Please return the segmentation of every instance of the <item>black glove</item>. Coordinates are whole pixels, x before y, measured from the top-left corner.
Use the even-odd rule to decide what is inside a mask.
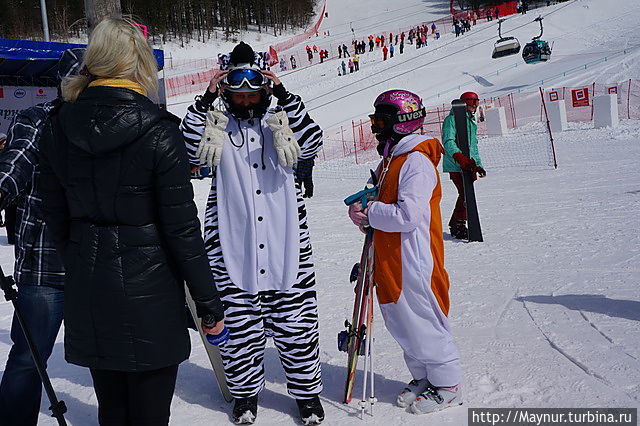
[[[195,97],[195,101],[196,108],[200,111],[205,112],[209,110],[217,97],[217,92],[211,92],[207,89],[203,95],[199,95]]]
[[[213,321],[214,323],[220,321],[224,319],[224,315],[225,309],[223,303],[220,299],[216,293],[216,297],[210,299],[204,300],[193,300],[196,307],[197,316],[201,318],[206,318],[209,322]]]
[[[272,89],[273,95],[274,96],[278,99],[279,103],[281,103],[285,101],[288,95],[288,93],[284,87],[282,83],[281,83],[277,85],[274,85]]]
[[[312,180],[312,176],[309,176],[303,179],[297,179],[297,181],[301,184],[301,188],[304,187],[303,198],[310,198],[313,196],[314,190],[314,185]]]
[[[314,164],[314,159],[312,158],[310,159],[299,159],[296,165],[295,170],[295,178],[298,183],[304,188],[303,198],[312,198],[314,191],[314,186],[312,178],[312,172]]]

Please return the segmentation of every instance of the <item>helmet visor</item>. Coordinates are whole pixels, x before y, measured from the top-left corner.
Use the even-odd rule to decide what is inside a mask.
[[[239,90],[243,89],[252,90],[258,90],[267,85],[269,80],[258,70],[250,69],[236,69],[229,72],[224,79],[222,83],[225,85],[227,89],[234,90]]]

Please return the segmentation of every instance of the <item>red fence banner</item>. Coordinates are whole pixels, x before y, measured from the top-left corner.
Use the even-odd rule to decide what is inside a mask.
[[[502,17],[518,13],[517,6],[518,1],[508,1],[491,7],[487,7],[478,9],[476,14],[478,19],[487,18],[488,15],[492,18],[498,19],[498,17]],[[470,11],[457,11],[454,7],[454,0],[450,0],[450,12],[452,16],[461,19],[469,19]],[[498,10],[498,16],[494,15],[496,10]]]
[[[482,112],[492,108],[501,107],[505,108],[507,127],[521,138],[523,134],[531,133],[531,128],[535,129],[537,124],[546,122],[546,113],[542,100],[564,100],[568,122],[587,122],[593,119],[593,106],[590,97],[613,93],[617,93],[619,117],[623,119],[631,119],[640,120],[640,80],[629,80],[622,82],[604,84],[594,83],[588,87],[559,87],[546,89],[544,96],[537,92],[529,92],[515,93],[499,97],[481,99],[477,116],[478,136],[487,136],[487,123],[482,118]],[[358,120],[351,123],[352,131],[350,132],[343,127],[325,130],[324,146],[319,159],[321,161],[354,155],[355,162],[359,164],[379,159],[375,146],[377,142],[370,129],[369,120]],[[447,103],[439,105],[426,106],[426,119],[418,133],[440,138],[443,120],[449,113],[451,106]],[[543,144],[542,148],[533,145],[521,151],[528,157],[537,149],[538,151],[546,146],[543,136],[536,142],[532,136],[529,141]],[[501,164],[521,164],[515,160],[506,158]],[[538,162],[545,160],[542,155]],[[505,140],[510,140],[508,134]],[[522,127],[526,130],[517,130]]]
[[[571,91],[572,99],[572,103],[573,107],[583,107],[590,106],[589,95],[589,89],[585,87],[586,88],[576,89]]]
[[[269,65],[272,66],[277,63],[278,52],[281,52],[290,49],[296,45],[308,39],[313,36],[317,33],[319,28],[322,23],[325,16],[326,10],[326,0],[325,1],[318,19],[314,26],[310,28],[302,34],[297,35],[292,38],[288,40],[269,47],[269,51],[272,59]],[[275,55],[272,53],[275,52]]]

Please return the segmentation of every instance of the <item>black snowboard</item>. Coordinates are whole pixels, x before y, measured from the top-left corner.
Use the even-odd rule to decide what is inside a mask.
[[[467,212],[468,228],[468,241],[482,242],[483,240],[473,183],[472,171],[463,171],[463,179],[465,202]],[[456,142],[463,155],[470,158],[469,142],[468,135],[466,112],[466,103],[460,99],[452,100],[452,105],[454,114],[456,131]]]

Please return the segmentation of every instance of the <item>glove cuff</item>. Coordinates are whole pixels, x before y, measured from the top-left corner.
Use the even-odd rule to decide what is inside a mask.
[[[207,89],[203,95],[196,96],[195,100],[196,108],[201,111],[204,112],[208,111],[217,97],[217,92],[212,93]]]

